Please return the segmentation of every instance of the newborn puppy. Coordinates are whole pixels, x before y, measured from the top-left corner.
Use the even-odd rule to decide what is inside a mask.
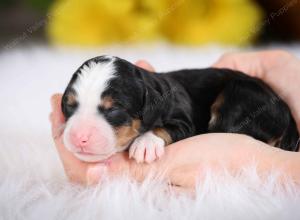
[[[276,147],[292,151],[298,150],[297,141],[299,137],[295,122],[287,106],[268,86],[258,79],[252,78],[240,72],[226,69],[217,69],[213,68],[182,70],[160,74],[154,74],[136,66],[120,58],[107,56],[99,56],[85,62],[74,74],[64,93],[62,101],[62,111],[66,119],[66,124],[64,134],[64,143],[68,150],[74,153],[76,157],[84,161],[93,162],[105,159],[117,152],[129,150],[129,155],[138,162],[151,162],[163,155],[165,146],[188,137],[209,132],[222,132],[246,134]]]

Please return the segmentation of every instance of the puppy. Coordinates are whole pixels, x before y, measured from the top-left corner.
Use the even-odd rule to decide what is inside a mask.
[[[138,67],[120,58],[108,56],[99,56],[85,62],[74,74],[64,93],[61,105],[63,113],[66,119],[66,124],[63,138],[66,148],[82,161],[93,162],[103,160],[120,151],[129,150],[129,156],[133,158],[138,162],[152,162],[163,155],[165,146],[180,140],[199,134],[214,132],[222,132],[246,134],[276,147],[291,151],[298,150],[297,142],[299,137],[295,122],[286,104],[263,82],[239,72],[227,69],[217,69],[213,68],[182,70],[159,74],[155,74]]]

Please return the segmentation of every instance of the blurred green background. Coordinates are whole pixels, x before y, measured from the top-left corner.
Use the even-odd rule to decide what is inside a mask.
[[[178,45],[185,45],[192,46],[208,44],[245,45],[279,42],[289,43],[300,41],[300,0],[294,0],[213,0],[163,0],[159,1],[143,0],[59,0],[28,0],[24,1],[10,0],[0,0],[0,27],[1,33],[0,38],[1,48],[10,49],[16,46],[21,42],[25,44],[38,42],[72,46],[93,46],[97,45],[149,43],[162,41]]]

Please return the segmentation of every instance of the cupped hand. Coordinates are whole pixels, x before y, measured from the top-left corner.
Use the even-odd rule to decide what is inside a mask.
[[[267,84],[286,102],[291,110],[292,114],[296,121],[299,132],[300,130],[300,103],[298,100],[300,96],[300,91],[299,87],[300,81],[300,60],[295,56],[285,51],[279,50],[269,50],[267,51],[252,52],[242,53],[229,53],[222,56],[213,66],[219,68],[228,68],[238,70],[250,75],[258,78],[262,80]]]
[[[62,137],[64,125],[64,119],[60,105],[62,95],[56,94],[51,98],[52,106],[52,112],[50,116],[53,138],[56,146],[67,176],[71,181],[83,184],[95,184],[105,177],[113,177],[127,174],[138,181],[142,181],[149,173],[164,174],[164,177],[173,185],[186,189],[193,189],[197,179],[204,169],[208,168],[213,169],[223,169],[225,166],[231,172],[237,172],[254,161],[256,160],[258,171],[262,173],[276,168],[285,169],[285,173],[289,174],[297,180],[300,179],[298,172],[300,165],[299,154],[285,151],[271,147],[246,135],[230,134],[220,134],[222,133],[200,135],[177,142],[166,147],[165,154],[161,159],[150,164],[138,164],[133,160],[129,160],[126,152],[117,153],[108,159],[98,163],[89,163],[83,162],[78,159],[64,147]],[[149,64],[144,61],[138,61],[137,65],[151,71],[155,70]],[[253,72],[249,71],[253,75],[258,74],[257,70]]]

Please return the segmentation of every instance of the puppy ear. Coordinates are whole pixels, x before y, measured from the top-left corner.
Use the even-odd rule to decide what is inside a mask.
[[[142,124],[146,131],[162,124],[162,117],[161,117],[163,113],[164,100],[162,100],[162,97],[159,92],[154,89],[150,84],[146,84],[145,88],[144,99],[144,103],[142,113]]]

